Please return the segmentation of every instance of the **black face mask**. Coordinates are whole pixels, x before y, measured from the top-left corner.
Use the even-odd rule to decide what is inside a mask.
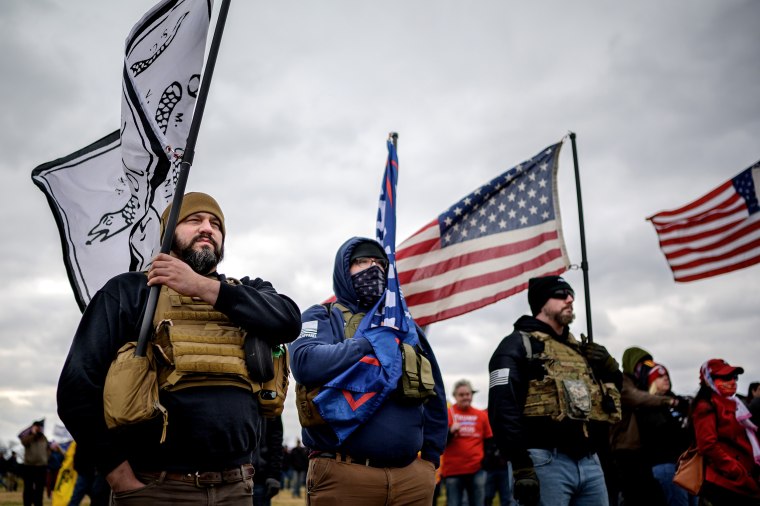
[[[378,301],[385,291],[386,280],[384,271],[377,265],[372,266],[351,276],[352,283],[355,291],[358,297],[358,303],[360,308],[369,309]]]

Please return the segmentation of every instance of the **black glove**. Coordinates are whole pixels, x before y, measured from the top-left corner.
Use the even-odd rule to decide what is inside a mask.
[[[514,483],[513,488],[513,498],[523,506],[534,506],[538,505],[540,496],[540,488],[538,478],[533,467],[527,467],[513,470]]]
[[[281,487],[281,483],[277,480],[273,478],[267,478],[265,482],[266,490],[266,499],[270,499],[275,496],[279,493]]]
[[[619,371],[619,366],[615,359],[611,356],[604,346],[592,342],[582,345],[581,350],[584,355],[593,369],[600,372],[609,373],[613,373]]]

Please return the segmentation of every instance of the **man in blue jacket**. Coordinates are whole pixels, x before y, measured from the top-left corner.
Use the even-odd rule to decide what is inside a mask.
[[[303,427],[302,440],[311,451],[307,480],[309,505],[359,504],[368,505],[412,504],[430,506],[435,485],[435,470],[446,442],[447,424],[446,401],[439,369],[432,350],[420,328],[413,325],[409,332],[397,339],[388,327],[365,328],[382,303],[389,266],[387,255],[375,240],[354,237],[345,242],[337,252],[333,278],[336,303],[314,305],[302,314],[302,335],[290,345],[293,375],[297,382],[299,414]],[[429,363],[430,388],[428,393],[416,398],[409,394],[407,377],[398,377],[402,360],[399,348],[414,349],[418,359]]]

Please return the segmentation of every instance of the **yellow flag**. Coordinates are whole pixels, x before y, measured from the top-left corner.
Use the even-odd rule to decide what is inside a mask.
[[[58,474],[52,496],[52,506],[67,506],[72,495],[77,478],[77,473],[74,468],[74,456],[76,449],[76,443],[72,441],[67,450],[61,467]]]

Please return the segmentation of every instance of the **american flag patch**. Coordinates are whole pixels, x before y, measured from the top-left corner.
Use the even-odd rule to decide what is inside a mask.
[[[492,371],[489,376],[489,389],[497,386],[506,385],[509,383],[509,376],[510,368],[503,368],[496,370]]]
[[[314,321],[309,321],[302,324],[301,334],[300,332],[299,338],[308,337],[316,337],[317,333],[318,325],[318,320],[312,320]]]

